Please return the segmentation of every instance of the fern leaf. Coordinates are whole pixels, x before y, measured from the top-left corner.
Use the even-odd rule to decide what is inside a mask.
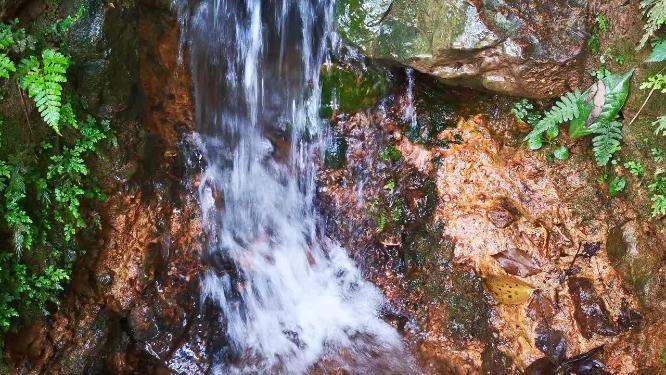
[[[608,164],[614,153],[620,150],[620,145],[622,137],[621,129],[622,123],[616,119],[612,121],[601,121],[592,125],[591,130],[596,135],[592,140],[595,159],[599,166],[604,166]]]
[[[655,134],[658,135],[661,133],[664,136],[666,136],[666,115],[664,115],[659,117],[651,124],[656,127],[655,130]]]
[[[4,50],[10,48],[15,42],[12,30],[10,26],[5,24],[0,24],[0,50]]]
[[[562,123],[572,120],[580,115],[580,111],[579,107],[582,103],[584,98],[583,94],[578,89],[577,91],[568,93],[561,97],[550,110],[545,113],[543,118],[536,124],[534,128],[525,138],[526,141],[535,139],[540,135],[548,131]]]
[[[69,59],[64,55],[51,49],[43,50],[42,57],[43,67],[36,58],[27,59],[22,62],[19,70],[23,75],[21,82],[22,87],[28,90],[28,96],[33,99],[37,108],[45,122],[57,133],[60,133],[59,127],[62,103],[62,83],[67,81],[66,76],[66,71],[69,64]]]
[[[666,0],[641,0],[641,7],[647,19],[644,28],[644,33],[639,43],[638,49],[643,48],[648,41],[662,25],[666,23]]]
[[[11,72],[16,72],[16,68],[14,64],[5,53],[0,53],[0,77],[9,79],[10,73]]]

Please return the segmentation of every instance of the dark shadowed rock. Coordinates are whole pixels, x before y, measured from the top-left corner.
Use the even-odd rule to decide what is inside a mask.
[[[580,330],[585,338],[590,339],[594,333],[606,336],[613,336],[617,334],[617,330],[610,320],[609,314],[602,299],[598,296],[590,279],[580,278],[568,278],[568,286],[574,305],[574,316]]]

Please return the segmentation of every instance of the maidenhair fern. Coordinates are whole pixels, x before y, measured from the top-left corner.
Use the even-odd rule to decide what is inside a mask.
[[[641,8],[646,16],[647,20],[644,26],[645,31],[639,44],[639,48],[642,48],[661,26],[666,23],[666,0],[641,0]]]
[[[51,49],[45,49],[42,54],[42,59],[41,63],[35,56],[25,59],[21,62],[20,70],[24,74],[21,80],[21,87],[27,90],[29,96],[34,99],[35,103],[40,114],[46,123],[55,131],[60,134],[59,125],[61,113],[62,101],[62,83],[67,81],[66,76],[66,71],[69,65],[69,59],[61,53]]]
[[[570,121],[580,115],[580,105],[584,99],[584,95],[580,91],[576,90],[575,92],[566,94],[560,98],[550,110],[545,113],[543,117],[536,124],[533,130],[526,136],[525,140],[529,143],[537,143],[536,140],[540,139],[541,135],[546,132],[550,132],[554,133],[557,129],[558,125],[567,121]]]

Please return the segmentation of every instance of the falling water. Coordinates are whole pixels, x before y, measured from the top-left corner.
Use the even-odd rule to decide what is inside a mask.
[[[398,352],[402,345],[398,333],[378,316],[384,300],[377,289],[364,279],[343,248],[321,234],[318,214],[313,204],[315,157],[321,153],[322,139],[318,116],[320,95],[319,70],[330,44],[332,5],[329,0],[180,0],[175,4],[179,9],[193,77],[200,147],[206,163],[199,186],[202,217],[207,237],[207,258],[211,267],[202,280],[202,299],[210,299],[220,306],[224,316],[225,335],[232,353],[215,365],[215,373],[304,373],[322,359],[339,363],[354,372],[365,367],[382,353]]]
[[[410,68],[405,69],[407,77],[407,87],[405,96],[406,104],[405,108],[402,115],[404,121],[409,123],[411,129],[416,129],[417,125],[417,116],[416,109],[414,105],[414,96],[415,76],[414,69]]]

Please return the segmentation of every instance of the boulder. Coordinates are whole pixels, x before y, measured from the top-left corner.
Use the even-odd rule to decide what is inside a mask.
[[[336,7],[336,29],[342,40],[361,51],[365,56],[392,64],[408,66],[421,72],[436,76],[451,84],[483,89],[504,94],[537,98],[546,98],[559,95],[577,85],[581,77],[576,68],[576,59],[584,49],[587,36],[588,0],[557,0],[545,2],[536,2],[513,0],[340,0]]]

